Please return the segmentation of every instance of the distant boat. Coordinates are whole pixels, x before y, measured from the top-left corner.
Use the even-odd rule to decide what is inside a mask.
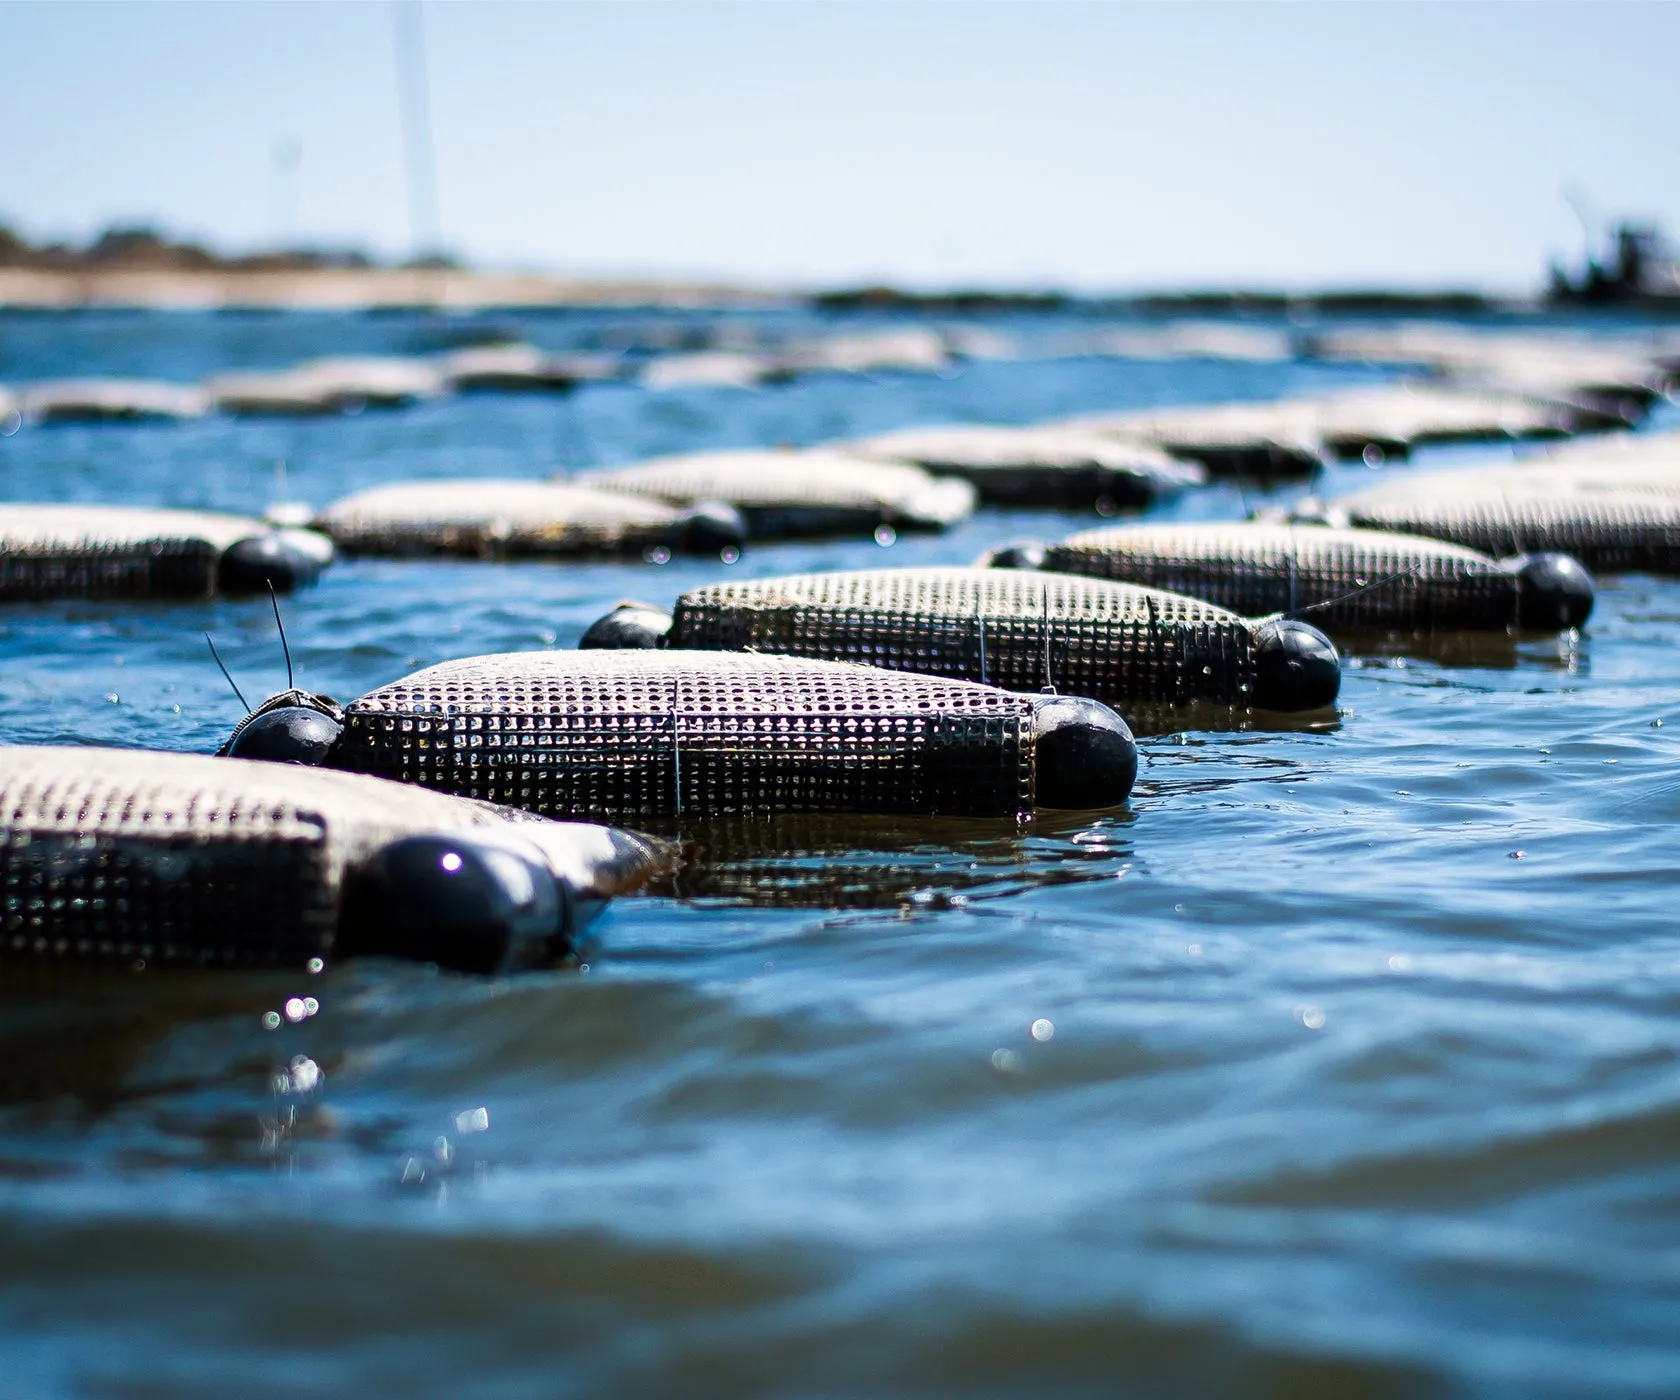
[[[1582,273],[1574,277],[1559,264],[1553,263],[1548,301],[1569,304],[1650,306],[1680,310],[1680,255],[1655,223],[1622,222],[1612,229],[1606,256],[1602,260],[1589,257]]]

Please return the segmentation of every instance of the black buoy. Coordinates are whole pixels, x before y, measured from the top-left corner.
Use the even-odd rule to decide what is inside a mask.
[[[293,689],[270,698],[244,718],[218,752],[218,756],[315,766],[323,764],[343,731],[343,710],[329,699]]]
[[[680,522],[681,548],[688,553],[720,553],[727,549],[739,549],[747,543],[748,528],[742,513],[731,504],[719,501],[703,501],[684,511]]]
[[[1330,705],[1338,695],[1340,676],[1339,658],[1336,648],[1321,631],[1297,619],[1275,618],[1257,626],[1254,635],[1255,687],[1253,704],[1262,709],[1283,712],[1316,710]]]
[[[1594,582],[1582,564],[1568,554],[1546,552],[1519,556],[1503,563],[1515,570],[1518,582],[1518,626],[1526,630],[1549,631],[1578,627],[1590,616],[1594,602]]]
[[[977,566],[1004,569],[1040,570],[1044,568],[1048,547],[1043,541],[1024,539],[1010,541],[983,554],[977,562]]]
[[[1136,778],[1138,757],[1133,735],[1119,713],[1095,700],[1074,696],[1055,696],[1038,699],[1033,706],[1036,735],[1036,801],[1042,806],[1070,809],[1093,809],[1117,805],[1128,798]]]
[[[468,973],[487,973],[553,959],[567,927],[565,892],[553,875],[519,852],[482,838],[427,834],[399,839],[379,850],[346,886],[342,922],[355,933],[342,955],[397,955]]]
[[[289,592],[314,580],[330,557],[281,531],[241,539],[223,551],[217,565],[217,588],[220,593],[232,595],[264,593],[271,585],[276,592]]]
[[[656,649],[664,646],[673,622],[673,616],[669,611],[647,604],[625,601],[592,624],[579,641],[579,649]]]
[[[290,706],[270,710],[256,717],[239,732],[228,748],[226,756],[267,761],[296,763],[314,766],[323,762],[341,733],[342,725],[320,710],[298,706]]]

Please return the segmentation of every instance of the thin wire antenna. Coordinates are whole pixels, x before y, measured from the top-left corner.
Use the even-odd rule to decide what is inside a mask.
[[[1332,598],[1296,609],[1288,610],[1278,615],[1287,618],[1298,618],[1306,614],[1338,605],[1364,593],[1385,587],[1417,574],[1425,567],[1421,562],[1412,567],[1371,582]]]
[[[287,674],[287,691],[294,689],[293,666],[277,600],[272,580],[267,580],[267,585],[285,659]]]
[[[232,677],[219,655],[210,635],[207,631],[204,635],[213,659],[234,692],[242,707],[248,712],[251,708]]]
[[[1507,529],[1511,537],[1513,555],[1523,554],[1522,538],[1514,515],[1506,504],[1502,503],[1500,514],[1501,521]]]
[[[1150,640],[1158,678],[1164,671],[1164,643],[1161,631],[1158,610],[1154,595],[1146,592],[1144,598],[1147,614]]]
[[[1044,657],[1045,693],[1057,694],[1053,681],[1050,621],[1049,614],[1049,588],[1047,584],[1041,592]]]
[[[1585,260],[1590,263],[1596,255],[1594,224],[1598,221],[1587,195],[1575,185],[1564,186],[1560,191],[1561,196],[1579,223],[1582,232]]]
[[[673,680],[671,705],[673,762],[675,798],[675,815],[680,818],[682,814],[682,793],[680,739],[680,719],[678,711],[678,690],[679,682]]]

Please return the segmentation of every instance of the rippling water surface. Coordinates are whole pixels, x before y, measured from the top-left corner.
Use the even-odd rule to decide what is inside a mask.
[[[490,981],[374,964],[295,975],[4,983],[0,1000],[0,1391],[21,1396],[726,1394],[1680,1394],[1680,948],[1674,871],[1680,807],[1680,584],[1635,577],[1607,582],[1579,637],[1381,648],[1348,658],[1337,719],[1276,731],[1158,735],[1127,809],[1011,824],[788,820],[768,851],[725,829],[690,833],[707,858],[664,891],[615,905],[583,970]],[[319,504],[354,485],[433,475],[521,475],[698,446],[809,441],[929,420],[1027,421],[1061,412],[1282,393],[1374,377],[1370,371],[1287,365],[1061,360],[970,364],[947,378],[816,379],[758,392],[596,386],[566,399],[477,397],[323,422],[24,429],[0,441],[5,497],[262,508],[278,491]],[[712,577],[887,563],[965,562],[1004,535],[1069,531],[1077,517],[983,514],[946,537],[755,548],[733,566],[344,562],[284,606],[300,684],[344,698],[448,656],[573,643],[589,621],[626,595],[661,601]],[[267,604],[138,607],[61,603],[0,614],[0,737],[209,750],[241,714],[201,641],[210,629],[248,695],[285,678]],[[398,316],[0,318],[0,381],[95,371],[178,377],[337,352],[411,348],[427,326]],[[575,315],[525,327],[552,346],[597,344],[623,320]],[[1181,500],[1164,513],[1234,519],[1256,499],[1221,486]],[[308,995],[319,1012],[266,1030],[263,1015]]]

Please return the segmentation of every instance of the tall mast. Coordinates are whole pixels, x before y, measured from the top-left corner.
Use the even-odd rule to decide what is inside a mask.
[[[404,138],[412,256],[417,259],[439,252],[433,153],[422,12],[419,0],[393,0],[393,18],[400,112]]]

